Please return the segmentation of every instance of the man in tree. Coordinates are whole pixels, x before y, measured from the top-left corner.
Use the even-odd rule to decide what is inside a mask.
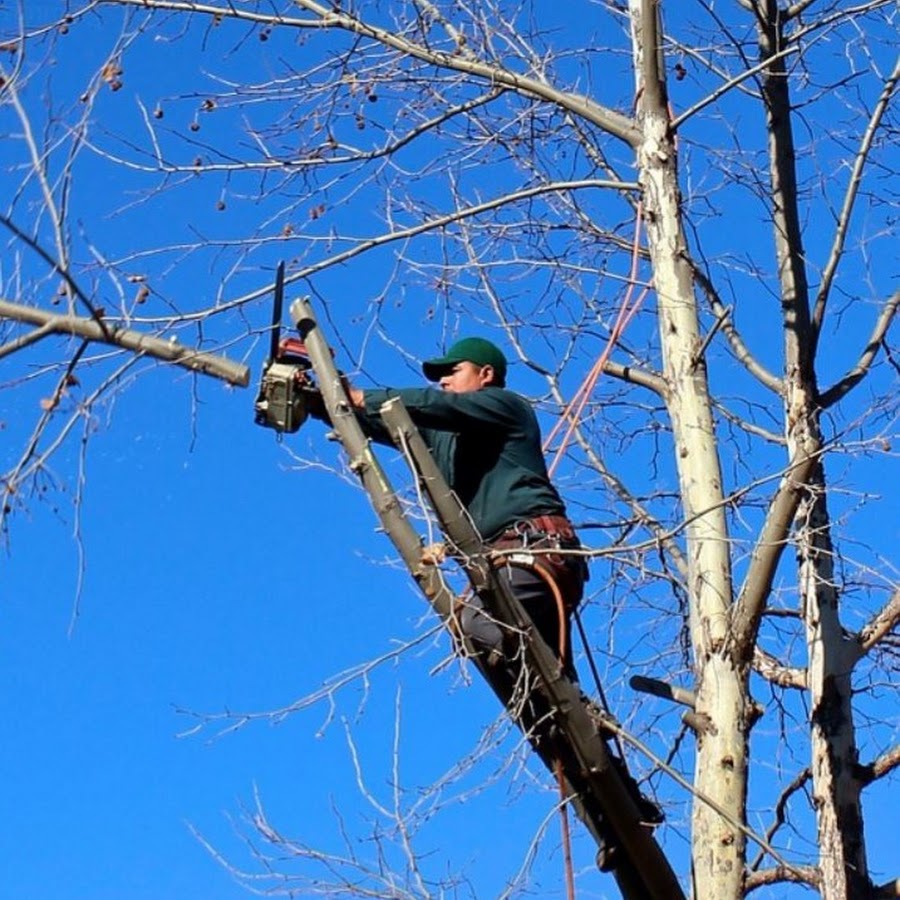
[[[587,572],[583,557],[575,553],[580,545],[559,494],[550,481],[542,450],[540,430],[533,408],[525,399],[505,387],[507,360],[497,345],[477,336],[456,341],[445,355],[423,363],[424,376],[441,387],[363,390],[349,386],[349,397],[366,432],[377,442],[393,445],[379,414],[382,404],[392,398],[400,398],[419,429],[445,479],[465,507],[489,550],[540,550],[531,564],[499,562],[497,573],[521,603],[545,642],[561,659],[570,678],[576,680],[569,637],[571,612],[581,599]],[[504,630],[484,610],[479,598],[466,601],[460,612],[460,629],[492,663],[503,659]]]
[[[565,675],[577,682],[571,653],[570,617],[582,597],[587,570],[578,539],[559,494],[548,476],[537,419],[529,401],[506,388],[507,360],[497,346],[481,337],[467,337],[453,344],[445,355],[423,363],[425,378],[441,387],[362,390],[347,384],[347,393],[365,432],[376,442],[394,445],[380,414],[383,403],[399,397],[422,435],[442,475],[464,505],[489,551],[512,551],[511,559],[497,552],[497,574],[522,605],[543,640],[562,662]],[[552,765],[558,751],[549,722],[554,716],[540,696],[530,690],[528,677],[519,682],[523,672],[514,635],[489,615],[477,595],[464,601],[459,614],[459,628],[488,662],[491,681],[504,685],[511,709],[536,749]],[[621,757],[609,756],[648,827],[663,821],[660,809],[642,794]],[[617,866],[617,839],[603,834],[597,863],[606,871]],[[426,549],[426,561],[438,562],[442,554]]]

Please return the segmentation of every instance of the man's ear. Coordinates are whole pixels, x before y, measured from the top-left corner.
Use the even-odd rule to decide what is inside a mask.
[[[496,373],[492,365],[487,364],[481,367],[479,375],[480,375],[482,387],[496,383]]]

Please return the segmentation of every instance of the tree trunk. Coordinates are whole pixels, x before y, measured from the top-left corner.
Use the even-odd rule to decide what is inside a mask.
[[[827,900],[849,900],[869,895],[869,888],[863,834],[851,692],[852,657],[846,645],[839,616],[837,588],[833,576],[833,553],[822,463],[818,463],[807,482],[808,492],[797,511],[797,529],[800,603],[806,631],[811,718],[811,765],[820,854],[821,894]],[[773,220],[784,326],[786,431],[791,460],[816,455],[822,450],[817,379],[815,372],[816,334],[810,319],[809,294],[798,205],[795,152],[791,118],[792,112],[784,58],[777,56],[783,46],[783,21],[775,0],[762,0],[756,8],[761,61],[769,60],[763,81],[763,96],[767,120]]]
[[[734,663],[727,638],[732,586],[721,474],[704,358],[698,354],[702,341],[681,216],[676,157],[658,51],[656,4],[650,0],[631,0],[640,103],[639,124],[643,136],[638,151],[644,218],[657,298],[667,405],[671,417],[687,537],[691,628],[697,680],[696,712],[710,726],[698,735],[695,786],[738,822],[744,820],[747,780],[747,671]],[[693,814],[693,871],[695,898],[729,900],[742,897],[745,838],[728,820],[701,800],[696,802]]]
[[[811,704],[811,766],[820,852],[821,891],[824,900],[849,900],[869,895],[860,793],[851,692],[852,656],[845,640],[839,616],[838,593],[833,577],[833,558],[823,470],[819,465],[798,517],[800,594],[808,648],[808,682]]]

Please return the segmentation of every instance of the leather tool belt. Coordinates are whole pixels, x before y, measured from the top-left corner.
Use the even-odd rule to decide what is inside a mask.
[[[549,572],[558,586],[569,609],[574,609],[580,602],[583,596],[583,586],[589,576],[585,558],[576,554],[545,552],[529,554],[529,551],[576,550],[581,546],[574,528],[567,517],[559,515],[542,515],[518,522],[487,543],[489,549],[501,551],[517,550],[530,555],[534,564],[540,565]]]
[[[557,515],[540,515],[514,524],[489,543],[490,547],[497,547],[498,542],[514,541],[519,545],[528,542],[530,538],[547,537],[556,538],[560,541],[577,542],[577,536],[571,523],[565,516]]]

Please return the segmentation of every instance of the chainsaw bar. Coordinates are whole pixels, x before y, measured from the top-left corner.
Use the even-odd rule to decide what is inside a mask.
[[[275,284],[269,358],[270,362],[276,360],[279,356],[284,290],[284,278],[285,264],[282,260],[278,265]]]
[[[264,365],[259,392],[255,405],[255,422],[259,425],[276,430],[279,434],[295,432],[307,418],[309,394],[316,389],[308,374],[311,364],[304,344],[300,339],[292,337],[281,338],[285,272],[285,265],[283,261],[278,266],[276,274],[270,341],[269,356]]]

